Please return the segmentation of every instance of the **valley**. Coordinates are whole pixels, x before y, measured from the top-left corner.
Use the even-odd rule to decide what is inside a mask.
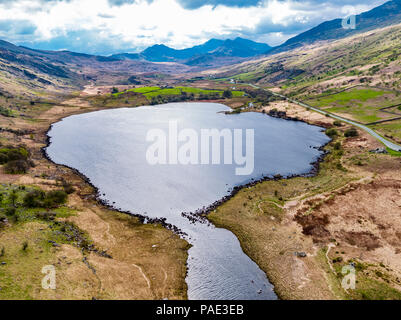
[[[399,24],[398,1],[390,2],[358,17],[363,27],[356,31],[338,31],[338,21],[328,22],[275,47],[239,38],[232,40],[211,40],[202,45],[180,50],[157,44],[137,54],[125,53],[101,56],[62,51],[35,50],[0,41],[0,299],[37,300],[184,300],[189,298],[188,269],[194,266],[190,252],[196,249],[173,220],[152,219],[150,212],[129,215],[116,203],[101,201],[100,187],[71,167],[54,164],[43,151],[51,142],[48,134],[53,125],[68,117],[102,112],[135,111],[167,104],[220,104],[232,108],[224,116],[231,117],[247,114],[321,127],[330,140],[320,151],[324,152],[308,173],[283,176],[275,168],[268,179],[255,180],[243,188],[233,189],[232,195],[192,216],[195,221],[213,225],[238,239],[242,253],[270,283],[274,292],[264,293],[252,288],[252,297],[289,300],[401,300],[401,294],[401,152],[387,146],[373,136],[377,134],[395,146],[401,146],[401,28]],[[42,288],[42,268],[45,264],[55,266],[57,274],[57,289],[51,292]],[[344,268],[352,266],[356,271],[356,290],[343,289]],[[272,146],[271,153],[280,153],[280,148]],[[116,154],[128,152],[121,148]],[[373,135],[360,126],[374,131]],[[145,126],[135,122],[135,127]]]

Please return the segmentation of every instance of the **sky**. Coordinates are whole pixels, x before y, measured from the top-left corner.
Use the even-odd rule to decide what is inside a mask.
[[[275,46],[298,34],[327,20],[345,17],[351,10],[357,14],[368,10],[383,3],[387,0],[310,0],[306,1],[298,0],[0,0],[0,39],[37,49],[56,50],[67,50],[94,54],[107,55],[124,52],[139,52],[149,46],[156,44],[163,44],[179,49],[201,44],[212,38],[227,39],[241,37]]]

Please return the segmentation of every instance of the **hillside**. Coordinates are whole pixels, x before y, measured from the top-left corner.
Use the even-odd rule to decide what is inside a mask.
[[[342,19],[337,19],[325,22],[309,30],[290,39],[283,44],[273,49],[270,53],[277,53],[297,48],[305,45],[312,44],[318,41],[342,39],[349,36],[400,23],[401,19],[401,0],[392,0],[380,6],[356,16],[356,29],[344,29],[342,26]]]
[[[401,43],[401,24],[372,31],[324,44],[315,44],[251,61],[206,72],[204,74],[212,74],[217,78],[226,78],[231,77],[241,82],[252,82],[282,88],[286,93],[301,94],[304,88],[317,91],[333,87],[337,87],[368,82],[377,85],[400,87],[399,71]],[[325,88],[321,85],[326,81]]]
[[[0,92],[6,93],[17,94],[22,93],[28,96],[36,95],[41,92],[53,93],[62,92],[67,92],[79,89],[90,82],[105,84],[114,83],[124,83],[129,84],[132,76],[144,73],[172,73],[186,71],[187,67],[174,64],[160,64],[148,62],[127,60],[123,61],[110,57],[96,56],[85,54],[66,51],[49,51],[35,50],[23,47],[16,46],[5,41],[0,41]]]
[[[397,143],[401,143],[401,113],[399,107],[401,103],[401,60],[400,56],[401,48],[401,24],[368,32],[332,42],[324,45],[316,44],[277,54],[252,62],[248,62],[204,73],[221,80],[235,79],[238,83],[255,83],[280,93],[341,116],[369,125],[378,132]]]

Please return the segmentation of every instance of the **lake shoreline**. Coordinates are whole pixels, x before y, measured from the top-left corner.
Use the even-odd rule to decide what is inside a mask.
[[[200,222],[198,218],[202,217],[204,222],[209,221],[206,216],[215,209],[231,199],[240,191],[246,188],[253,187],[265,181],[278,180],[287,180],[299,177],[309,177],[317,175],[319,171],[320,164],[325,158],[327,154],[324,150],[325,147],[330,141],[318,148],[314,147],[323,153],[312,163],[311,162],[312,167],[308,172],[301,174],[297,174],[289,175],[284,177],[280,176],[264,176],[263,178],[256,180],[234,187],[230,193],[230,194],[213,203],[206,208],[199,209],[194,213],[184,213],[180,214],[193,222]],[[94,189],[94,194],[93,196],[96,201],[103,206],[111,210],[112,210],[135,217],[143,224],[159,224],[165,228],[173,232],[184,239],[187,234],[175,226],[166,222],[167,218],[161,218],[151,219],[144,215],[135,213],[130,211],[125,211],[120,208],[116,208],[113,204],[101,198],[102,194],[97,186],[93,184],[91,180],[87,176],[76,169],[66,165],[60,165],[69,169],[73,172]],[[49,134],[55,123],[53,123],[46,132],[46,145],[42,149],[43,156],[49,161],[57,165],[50,157],[45,150],[51,145],[51,138]],[[309,125],[311,124],[301,119],[290,118],[286,118],[282,120],[290,121],[303,122]],[[278,118],[267,114],[266,115],[273,118]],[[188,273],[188,259],[187,261],[187,275]],[[273,291],[277,294],[274,287]],[[270,280],[268,275],[266,274],[268,279]],[[315,125],[313,126],[320,127]]]

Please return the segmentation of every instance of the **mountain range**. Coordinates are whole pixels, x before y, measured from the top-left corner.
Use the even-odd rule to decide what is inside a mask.
[[[199,65],[212,60],[215,58],[225,58],[229,57],[244,58],[252,57],[268,53],[272,48],[268,45],[263,43],[259,43],[239,37],[233,40],[224,40],[212,39],[201,45],[179,50],[171,48],[162,44],[155,45],[146,49],[143,52],[134,54],[127,53],[117,54],[110,57],[113,58],[123,60],[144,60],[154,62],[177,62],[189,65]]]
[[[359,33],[401,23],[401,0],[393,0],[362,14],[356,16],[356,29],[343,29],[341,18],[325,22],[310,30],[298,35],[277,47],[273,48],[268,45],[241,38],[230,40],[211,39],[204,44],[181,50],[170,48],[161,44],[150,47],[140,53],[126,53],[116,54],[108,57],[63,51],[56,51],[36,50],[14,45],[5,41],[0,41],[0,76],[8,81],[0,82],[0,90],[14,90],[20,86],[24,92],[34,92],[38,90],[51,87],[67,87],[101,79],[102,83],[107,83],[117,79],[121,82],[126,81],[133,75],[143,73],[177,73],[233,64],[265,55],[271,55],[321,41],[326,41],[340,39]],[[159,62],[172,62],[167,64]]]

